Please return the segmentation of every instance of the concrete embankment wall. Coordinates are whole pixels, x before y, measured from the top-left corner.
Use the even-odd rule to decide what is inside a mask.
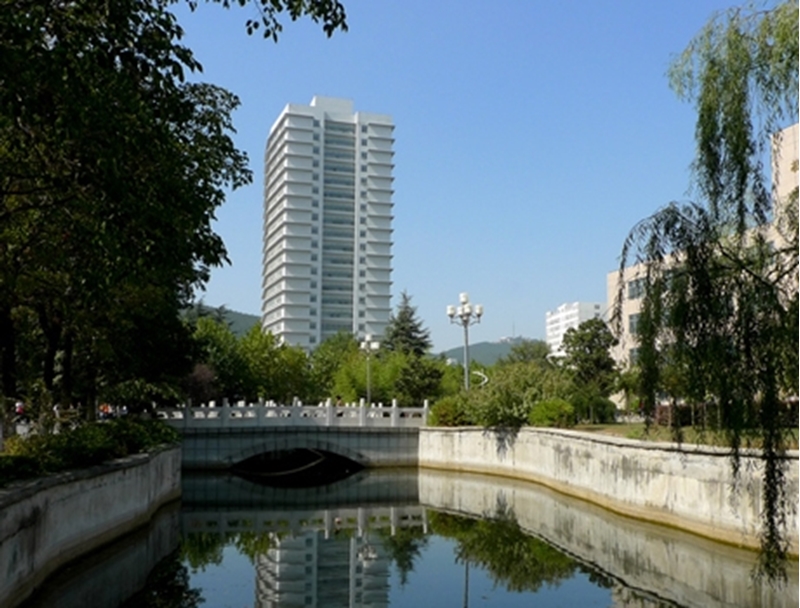
[[[146,523],[161,506],[180,496],[181,449],[172,447],[115,461],[88,469],[68,472],[10,486],[0,491],[0,606],[17,606],[43,581],[60,567],[79,556],[89,552]]]
[[[425,468],[483,473],[533,481],[567,494],[587,500],[619,513],[689,531],[715,540],[753,548],[757,548],[762,498],[761,476],[763,467],[758,458],[743,457],[738,481],[734,482],[729,455],[726,450],[711,447],[642,442],[567,430],[524,428],[515,433],[504,433],[475,428],[426,428],[420,430],[419,466]],[[798,493],[798,453],[793,451],[787,455],[786,493],[796,509]],[[788,533],[791,554],[798,554],[797,510],[788,517]]]
[[[796,608],[798,604],[798,587],[794,583],[782,588],[774,588],[765,581],[754,580],[751,576],[758,557],[754,551],[719,544],[697,536],[614,514],[602,508],[531,483],[467,473],[428,470],[419,471],[419,499],[425,506],[478,518],[498,516],[512,517],[526,534],[542,539],[570,556],[600,569],[613,578],[612,596],[616,601],[615,606],[701,606],[705,608],[765,607],[776,608]],[[798,563],[792,560],[788,565],[788,581],[797,581]]]

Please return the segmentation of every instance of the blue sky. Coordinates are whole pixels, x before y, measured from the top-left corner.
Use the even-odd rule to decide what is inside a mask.
[[[205,303],[253,314],[260,313],[260,287],[263,150],[270,126],[287,103],[309,103],[314,95],[349,98],[357,111],[391,114],[395,124],[393,306],[406,289],[431,335],[436,352],[462,344],[461,329],[450,324],[445,312],[463,290],[486,308],[483,322],[471,329],[470,342],[489,341],[512,335],[544,339],[546,312],[567,301],[606,301],[606,275],[617,267],[622,242],[634,224],[671,200],[687,200],[694,143],[694,109],[671,92],[665,75],[670,63],[714,13],[731,5],[714,0],[508,0],[501,2],[462,0],[345,0],[350,31],[329,38],[311,21],[287,23],[278,43],[246,35],[244,24],[256,9],[201,4],[194,14],[179,3],[175,9],[186,32],[185,41],[205,68],[198,79],[229,88],[243,103],[234,116],[237,145],[249,154],[254,184],[231,193],[217,215],[216,230],[225,241],[232,264],[215,270],[203,296]]]

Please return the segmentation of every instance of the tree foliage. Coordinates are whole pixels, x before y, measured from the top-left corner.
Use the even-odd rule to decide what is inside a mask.
[[[140,385],[151,393],[176,384],[191,366],[191,328],[178,315],[208,278],[211,268],[227,261],[224,244],[212,228],[215,211],[224,201],[226,192],[251,181],[246,156],[234,146],[231,115],[239,103],[235,95],[210,84],[185,82],[185,72],[200,70],[200,64],[180,41],[183,31],[169,8],[175,0],[123,0],[112,2],[37,0],[9,0],[0,12],[0,325],[0,389],[5,399],[30,398],[45,391],[54,402],[93,405],[99,399]],[[338,0],[253,0],[266,36],[277,38],[283,14],[294,20],[304,15],[320,23],[327,34],[346,27],[344,8]],[[225,7],[248,2],[219,0]]]
[[[396,351],[414,355],[418,357],[426,354],[430,349],[432,344],[429,331],[423,327],[422,321],[417,318],[415,307],[411,306],[411,297],[404,290],[401,295],[401,301],[398,306],[397,312],[391,316],[382,341],[382,346],[389,351]]]
[[[511,364],[521,362],[535,362],[541,365],[549,365],[548,356],[551,350],[545,341],[533,339],[534,340],[524,339],[518,343],[513,345],[509,354],[499,359],[497,364],[502,365]]]
[[[563,365],[574,373],[575,381],[579,388],[588,394],[606,397],[611,394],[616,378],[616,365],[610,353],[610,348],[616,344],[616,340],[608,326],[602,319],[595,318],[582,322],[578,328],[569,328],[563,338],[563,348],[566,354],[563,360]]]
[[[786,576],[782,566],[787,551],[786,524],[790,509],[786,486],[785,436],[781,425],[787,397],[798,394],[797,191],[779,201],[764,162],[777,131],[798,119],[798,7],[793,1],[762,8],[735,8],[714,17],[673,63],[670,73],[671,84],[681,98],[695,103],[697,111],[696,133],[697,155],[693,164],[697,202],[668,205],[636,226],[625,241],[621,259],[621,271],[632,259],[646,264],[645,293],[639,327],[639,362],[643,404],[648,417],[653,415],[659,392],[668,384],[688,401],[717,410],[712,420],[726,432],[732,449],[734,473],[738,472],[740,448],[755,439],[762,448],[763,470],[762,571],[771,579]],[[620,284],[616,310],[618,323],[623,292]]]

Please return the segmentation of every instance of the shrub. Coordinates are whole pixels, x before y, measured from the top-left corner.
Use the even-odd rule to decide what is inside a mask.
[[[528,421],[532,426],[566,428],[574,426],[575,420],[575,412],[573,407],[570,403],[562,399],[555,398],[540,401],[534,404],[529,415]]]
[[[470,425],[471,424],[467,409],[468,398],[463,394],[457,394],[444,397],[440,399],[432,406],[429,417],[429,425],[434,426],[454,427]]]
[[[0,463],[0,485],[16,480],[34,477],[67,469],[93,466],[110,460],[145,451],[159,445],[177,442],[179,435],[175,430],[156,420],[140,420],[128,418],[102,422],[89,423],[53,434],[38,434],[25,437],[13,436],[6,441],[5,452]]]

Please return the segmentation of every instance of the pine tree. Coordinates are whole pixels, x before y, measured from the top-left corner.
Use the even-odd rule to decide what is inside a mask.
[[[401,300],[396,313],[391,317],[381,346],[390,351],[397,351],[418,356],[426,354],[432,345],[429,330],[425,329],[416,315],[416,307],[411,306],[411,297],[404,290],[401,295]]]

